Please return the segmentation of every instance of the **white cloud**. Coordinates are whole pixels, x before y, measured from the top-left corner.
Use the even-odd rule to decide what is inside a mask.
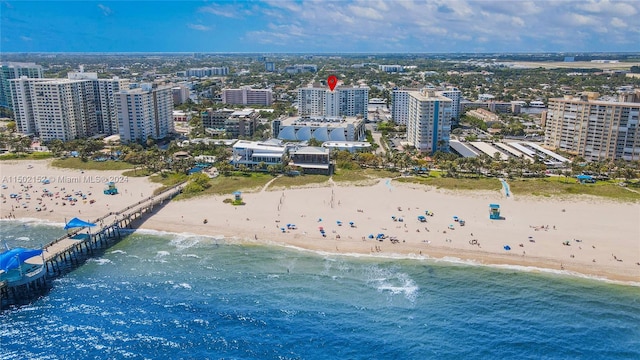
[[[104,16],[108,16],[112,14],[113,12],[109,7],[102,4],[97,4],[98,7],[102,12]]]
[[[191,29],[201,31],[207,31],[211,30],[211,27],[199,24],[194,24],[190,23],[186,25]]]
[[[577,4],[577,8],[593,14],[612,14],[620,16],[632,16],[637,13],[640,6],[637,1],[621,1],[599,0],[591,0],[587,2]]]
[[[198,11],[201,12],[213,14],[219,16],[230,18],[240,18],[242,15],[242,9],[234,6],[213,4],[207,6],[199,8]]]
[[[625,28],[628,26],[626,22],[616,17],[615,17],[613,18],[612,18],[610,23],[613,27],[620,28]]]
[[[22,35],[21,37],[20,35],[20,39],[23,41],[28,42],[34,40],[30,37],[26,36]]]
[[[364,7],[360,6],[350,5],[349,7],[348,5],[348,10],[356,17],[362,17],[367,19],[376,20],[382,20],[383,16],[379,12],[372,8],[368,7]]]
[[[252,16],[262,16],[264,25],[245,34],[245,38],[264,36],[271,41],[278,39],[280,45],[303,43],[308,49],[365,51],[385,48],[389,42],[398,49],[404,45],[406,51],[460,51],[473,48],[479,40],[488,51],[492,47],[501,51],[525,51],[529,49],[556,51],[586,51],[591,44],[610,44],[613,50],[616,43],[627,43],[630,35],[640,33],[640,24],[634,16],[640,11],[640,1],[626,0],[554,0],[506,1],[484,0],[342,0],[330,1],[308,0],[267,0],[254,4]],[[602,39],[606,33],[607,41]]]

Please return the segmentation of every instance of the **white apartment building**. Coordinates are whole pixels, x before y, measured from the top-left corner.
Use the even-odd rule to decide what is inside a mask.
[[[22,133],[35,135],[40,137],[42,141],[57,139],[65,141],[96,135],[98,131],[98,120],[96,108],[96,90],[92,81],[64,79],[33,79],[22,77],[10,81],[14,113],[18,130]]]
[[[68,79],[75,80],[82,80],[89,81],[92,85],[94,89],[94,101],[96,109],[97,125],[96,133],[108,135],[118,134],[118,127],[116,101],[116,94],[123,89],[128,89],[129,85],[129,80],[116,77],[109,79],[99,79],[97,73],[79,71],[81,72],[71,72],[67,74]]]
[[[408,118],[409,92],[414,91],[418,91],[418,89],[402,88],[404,89],[394,89],[392,93],[392,120],[398,125],[406,125]],[[459,120],[461,107],[460,102],[462,95],[461,91],[457,88],[453,87],[449,87],[445,88],[430,88],[430,90],[437,90],[438,94],[446,97],[452,100],[451,114],[452,118]]]
[[[324,96],[325,96],[324,103],[324,115],[330,117],[337,117],[341,115],[340,108],[340,92],[334,89],[334,91],[326,91],[325,89]]]
[[[154,139],[160,139],[164,138],[174,130],[173,117],[173,106],[172,91],[170,87],[158,88],[152,88],[150,84],[144,84],[139,88],[128,90],[124,90],[118,93],[117,98],[118,123],[121,142],[126,143],[138,141],[145,141],[150,137]]]
[[[379,70],[382,71],[389,73],[399,72],[403,72],[404,69],[403,66],[399,65],[379,65]]]
[[[228,67],[211,67],[209,68],[193,68],[186,70],[185,75],[188,77],[200,77],[221,76],[225,76],[229,74],[229,71]]]
[[[317,65],[313,64],[296,64],[294,65],[285,67],[284,72],[290,74],[298,74],[302,73],[311,72],[313,73],[317,72]]]
[[[253,89],[249,86],[243,86],[238,89],[223,89],[222,96],[222,103],[229,104],[252,105],[261,105],[268,106],[273,103],[272,89]]]
[[[42,78],[42,66],[31,63],[8,62],[0,64],[0,107],[5,107],[12,108],[12,100],[9,80],[14,79],[18,79],[22,77],[33,78]]]
[[[414,91],[418,91],[418,88],[406,88],[402,89],[394,89],[392,92],[392,119],[396,125],[407,125],[408,118],[409,102],[409,92]]]
[[[368,106],[369,88],[365,86],[360,87],[346,88],[338,88],[339,98],[339,115],[352,116],[362,116],[365,121],[367,120]]]
[[[461,110],[460,104],[462,93],[458,88],[454,87],[448,87],[444,90],[440,90],[440,95],[444,96],[452,100],[451,115],[457,122],[460,118],[460,108]]]
[[[298,88],[298,112],[300,116],[323,116],[326,112],[325,108],[326,96],[327,89],[323,88],[315,88],[310,87],[306,88]]]
[[[298,89],[298,112],[300,116],[362,116],[365,121],[367,120],[367,113],[369,88],[365,86],[348,88],[338,87],[332,91],[326,88],[315,88],[311,87]]]
[[[33,108],[35,93],[33,84],[36,80],[25,77],[22,77],[18,79],[8,81],[9,85],[9,93],[11,97],[10,101],[12,105],[14,113],[14,118],[16,122],[17,131],[24,134],[37,134],[36,123],[36,119],[33,112]]]
[[[449,136],[451,125],[451,108],[452,100],[443,96],[432,90],[423,89],[423,90],[409,92],[409,109],[407,125],[407,140],[413,144],[419,151],[432,153],[436,151],[449,151]]]
[[[180,105],[186,103],[190,96],[190,89],[182,85],[179,85],[172,88],[172,94],[174,105]]]
[[[640,129],[639,125],[640,103],[630,102],[617,102],[594,100],[568,96],[564,98],[549,99],[548,111],[545,127],[545,137],[544,144],[547,148],[564,150],[572,154],[581,156],[590,161],[595,161],[609,159],[640,160]]]

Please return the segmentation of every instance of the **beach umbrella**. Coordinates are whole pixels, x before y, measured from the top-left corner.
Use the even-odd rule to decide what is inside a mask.
[[[322,222],[322,218],[320,218],[319,217],[318,222]]]
[[[502,248],[505,248],[503,249],[507,251],[511,250],[511,249],[509,245],[506,245]]]
[[[373,239],[374,237],[373,233],[372,235],[371,233],[368,237],[368,238]]]

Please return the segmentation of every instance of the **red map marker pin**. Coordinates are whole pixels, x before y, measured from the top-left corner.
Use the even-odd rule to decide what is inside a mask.
[[[327,79],[327,84],[332,92],[337,84],[338,80],[336,76],[334,75],[330,75]]]

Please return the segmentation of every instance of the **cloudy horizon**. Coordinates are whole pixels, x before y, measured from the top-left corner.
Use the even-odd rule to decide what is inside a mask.
[[[499,1],[483,0],[376,0],[372,1],[356,0],[326,1],[302,0],[264,0],[260,1],[93,1],[78,2],[56,1],[6,1],[2,3],[1,23],[3,52],[178,52],[371,53],[405,53],[534,52],[640,52],[640,2],[625,0],[590,0]]]

